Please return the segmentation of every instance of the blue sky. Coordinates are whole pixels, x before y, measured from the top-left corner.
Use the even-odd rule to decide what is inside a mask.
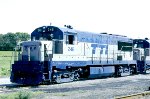
[[[116,34],[125,35],[129,37],[136,38],[143,38],[147,37],[150,38],[150,34],[149,36],[150,30],[150,1],[148,0],[0,0],[0,33],[15,32],[26,32],[30,33],[36,28],[40,26],[52,24],[53,25],[63,27],[66,23],[67,25],[71,25],[76,29],[86,31],[102,33],[100,32],[106,32],[112,34]]]

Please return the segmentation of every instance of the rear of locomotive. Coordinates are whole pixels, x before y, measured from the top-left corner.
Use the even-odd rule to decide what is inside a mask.
[[[31,85],[36,85],[45,82],[45,81],[50,82],[51,82],[52,68],[51,64],[53,55],[53,40],[51,39],[57,39],[58,36],[60,40],[62,38],[61,34],[57,34],[61,32],[54,27],[41,27],[34,30],[31,35],[31,41],[26,41],[21,43],[17,45],[14,56],[15,56],[15,60],[13,65],[12,63],[11,72],[11,78],[10,76],[11,82],[20,84]],[[57,36],[57,37],[55,36],[56,34]]]
[[[140,73],[145,73],[150,71],[150,45],[149,40],[145,39],[134,39],[134,43],[133,41],[134,45],[133,56],[133,59],[137,61],[137,68],[138,66],[137,72]]]

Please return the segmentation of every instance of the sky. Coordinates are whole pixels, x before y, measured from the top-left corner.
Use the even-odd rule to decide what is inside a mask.
[[[30,34],[35,28],[46,25],[52,25],[60,27],[64,27],[64,25],[71,25],[74,29],[79,30],[99,33],[106,32],[110,34],[115,34],[124,35],[133,38],[150,38],[150,1],[148,0],[0,0],[0,33],[17,32],[26,32]]]

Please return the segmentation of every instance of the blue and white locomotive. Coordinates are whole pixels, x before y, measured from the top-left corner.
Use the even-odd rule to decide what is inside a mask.
[[[140,59],[145,56],[140,56],[142,51],[146,49],[139,47],[139,40],[134,40],[125,36],[103,33],[94,33],[82,31],[75,30],[68,26],[65,28],[61,28],[53,26],[43,26],[34,30],[31,34],[31,41],[21,42],[16,48],[16,55],[19,58],[12,64],[11,73],[11,82],[22,84],[39,84],[45,82],[59,83],[72,81],[77,80],[81,78],[97,78],[111,76],[122,76],[145,72],[145,59]],[[146,47],[149,52],[149,42]],[[136,47],[134,50],[134,45]]]

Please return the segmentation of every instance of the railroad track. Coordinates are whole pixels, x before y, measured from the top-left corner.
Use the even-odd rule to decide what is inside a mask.
[[[146,91],[147,92],[138,93],[138,94],[126,95],[128,96],[115,97],[115,99],[150,99],[150,91]]]
[[[4,85],[0,85],[0,88],[13,88],[24,87],[28,87],[26,85],[14,84],[2,84]]]

